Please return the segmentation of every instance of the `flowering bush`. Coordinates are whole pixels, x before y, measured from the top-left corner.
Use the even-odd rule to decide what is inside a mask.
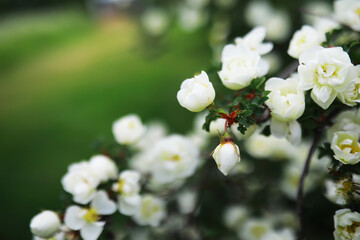
[[[359,192],[360,172],[358,164],[360,160],[360,114],[357,104],[360,100],[359,80],[360,56],[359,26],[360,22],[360,2],[353,0],[339,0],[334,3],[335,12],[329,15],[331,19],[318,18],[313,26],[305,25],[292,36],[287,53],[296,60],[278,76],[269,75],[271,64],[264,54],[270,54],[274,46],[271,42],[262,43],[268,31],[269,40],[277,41],[285,36],[288,28],[277,27],[278,32],[273,32],[274,25],[284,26],[286,19],[282,13],[273,13],[269,5],[248,6],[248,12],[256,10],[264,13],[255,19],[249,14],[249,21],[258,26],[244,36],[235,38],[233,43],[225,45],[221,52],[220,63],[183,82],[177,95],[180,106],[194,112],[208,111],[197,115],[193,130],[187,135],[167,134],[163,124],[144,125],[136,113],[125,116],[114,122],[112,129],[116,143],[103,143],[99,148],[99,155],[93,156],[90,160],[72,164],[61,181],[66,194],[64,198],[65,208],[57,213],[46,210],[34,217],[29,225],[36,239],[214,239],[272,240],[279,239],[324,239],[313,225],[317,224],[308,213],[314,205],[304,206],[304,195],[315,189],[319,192],[326,187],[325,197],[331,202],[346,208],[331,212],[334,218],[332,231],[326,226],[320,228],[332,233],[336,240],[359,239],[360,233]],[[188,11],[181,7],[181,22],[189,32],[206,19],[206,14],[199,14],[209,1],[187,1],[186,7],[193,6]],[[144,13],[143,20],[148,26],[148,31],[157,35],[169,25],[162,22],[166,15],[160,10]],[[327,21],[327,30],[319,27],[321,21]],[[228,90],[217,91],[220,81]],[[234,4],[229,1],[216,1],[217,4]],[[329,204],[333,208],[325,209],[325,215],[335,207]],[[120,220],[114,213],[120,211]]]

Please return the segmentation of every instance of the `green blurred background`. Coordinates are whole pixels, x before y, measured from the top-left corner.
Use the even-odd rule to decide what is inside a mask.
[[[152,53],[147,51],[144,41],[136,26],[136,20],[124,14],[102,21],[95,21],[80,7],[64,7],[51,10],[24,11],[7,14],[0,19],[0,157],[1,161],[0,174],[2,189],[2,214],[0,239],[30,239],[29,220],[42,209],[59,209],[61,188],[60,180],[70,163],[89,158],[93,154],[92,143],[99,138],[112,139],[111,130],[112,122],[121,116],[130,113],[137,113],[146,122],[153,119],[162,119],[172,132],[183,132],[188,129],[193,115],[178,105],[175,94],[183,80],[209,65],[211,53],[206,44],[206,35],[202,32],[187,34],[174,27],[170,31],[161,41],[163,51]]]

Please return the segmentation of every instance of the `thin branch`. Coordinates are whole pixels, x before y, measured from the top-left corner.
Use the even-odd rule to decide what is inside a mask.
[[[304,226],[303,207],[303,203],[302,205],[303,199],[303,192],[304,184],[307,174],[308,174],[311,161],[313,155],[318,145],[322,135],[320,131],[315,131],[315,135],[311,146],[308,154],[306,160],[301,177],[299,183],[297,193],[296,211],[299,219],[299,227],[298,240],[303,240],[304,238]]]
[[[296,70],[297,70],[298,66],[299,66],[299,62],[297,60],[293,62],[284,69],[284,71],[279,74],[279,77],[284,79],[288,77]]]

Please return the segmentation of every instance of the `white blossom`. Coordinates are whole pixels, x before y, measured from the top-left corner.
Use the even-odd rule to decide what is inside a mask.
[[[145,126],[142,123],[140,119],[137,115],[132,114],[124,116],[113,123],[112,130],[116,140],[118,143],[128,145],[133,144],[140,140],[141,137],[145,134],[146,130]]]
[[[348,55],[341,47],[325,48],[318,46],[316,46],[309,49],[302,54],[299,59],[300,64],[298,68],[300,83],[303,89],[306,90],[312,89],[311,94],[312,99],[323,109],[327,109],[335,99],[338,93],[343,91],[347,87],[351,80],[349,76],[351,69],[353,66]]]
[[[192,78],[184,80],[182,84],[180,89],[177,94],[177,98],[181,106],[188,109],[190,111],[195,112],[199,112],[203,110],[213,102],[215,98],[215,91],[212,84],[209,80],[208,75],[203,70],[200,75],[196,75]]]
[[[162,220],[166,217],[166,213],[165,204],[161,199],[151,195],[145,195],[143,196],[142,196],[140,205],[137,211],[133,217],[134,221],[140,225],[148,225],[154,227],[155,227],[159,226]]]
[[[326,194],[325,196],[331,201],[337,204],[341,205],[345,205],[348,203],[349,199],[348,197],[352,190],[352,186],[353,186],[352,182],[350,179],[344,178],[345,179],[340,179],[335,181],[331,180],[327,180],[325,183],[326,189]]]
[[[338,131],[342,131],[351,132],[357,134],[359,137],[360,133],[360,111],[358,110],[348,110],[340,113],[334,120],[334,125],[329,128],[327,132],[327,142],[331,142],[334,136],[334,133]]]
[[[294,58],[299,58],[301,54],[310,48],[316,46],[320,46],[321,42],[325,40],[323,35],[319,33],[316,29],[308,25],[304,25],[300,30],[296,31],[291,40],[289,45],[288,54]]]
[[[32,218],[30,223],[30,227],[32,234],[38,237],[44,238],[48,238],[53,237],[56,233],[60,231],[61,222],[60,221],[59,217],[55,212],[47,210],[46,210],[36,215]]]
[[[155,142],[156,142],[162,139],[167,135],[167,131],[168,131],[165,125],[161,122],[152,122],[147,126],[146,131],[142,138],[137,142],[135,143],[135,147],[140,150],[143,151],[151,148]]]
[[[341,23],[347,25],[356,31],[360,31],[360,2],[357,0],[336,0],[334,3],[335,18]]]
[[[96,193],[94,198],[90,204],[90,208],[82,208],[78,206],[73,205],[67,208],[65,213],[64,222],[66,226],[73,230],[80,230],[80,236],[85,240],[94,240],[98,239],[104,228],[105,222],[100,220],[101,215],[109,215],[113,214],[116,210],[116,203],[110,200],[105,191],[100,191]]]
[[[153,164],[151,168],[152,175],[156,182],[163,183],[163,184],[170,183],[177,180],[181,180],[190,176],[194,173],[196,169],[200,162],[199,155],[199,149],[193,144],[191,140],[183,136],[179,135],[170,135],[155,144],[152,150]]]
[[[91,166],[89,162],[85,161],[80,162],[76,163],[70,165],[67,172],[61,180],[62,185],[65,191],[70,192],[73,196],[73,200],[78,203],[82,204],[86,204],[94,198],[96,191],[96,187],[100,184],[100,180],[98,175]]]
[[[338,131],[340,132],[335,132],[331,143],[331,148],[334,152],[334,158],[345,164],[350,164],[352,165],[358,163],[360,160],[360,144],[358,141],[358,136],[356,133],[350,132]]]
[[[225,213],[224,211],[223,219],[225,226],[229,228],[230,229],[236,230],[245,222],[249,215],[249,213],[246,207],[244,206],[238,205],[234,205],[226,208]]]
[[[277,231],[273,231],[268,233],[262,238],[260,239],[265,240],[294,240],[296,239],[293,231],[289,229],[284,229]]]
[[[262,55],[269,53],[272,49],[274,44],[270,43],[263,43],[264,38],[265,40],[266,32],[266,28],[261,26],[258,26],[253,29],[247,34],[243,37],[239,37],[235,38],[235,43],[236,45],[243,44],[247,45],[250,49],[250,50],[254,51],[259,54]]]
[[[182,6],[179,10],[179,23],[182,28],[183,29],[188,32],[190,32],[194,31],[198,29],[204,25],[208,19],[208,15],[206,11],[202,9],[193,8],[188,6]]]
[[[360,214],[357,212],[353,212],[352,213],[350,209],[343,209],[336,211],[334,217],[334,229],[335,227],[334,236],[335,240],[339,240],[360,239]]]
[[[98,177],[101,182],[105,182],[110,179],[115,179],[117,175],[117,171],[118,171],[117,167],[113,160],[112,160],[106,156],[102,155],[96,155],[92,157],[89,159],[90,166],[93,170],[93,171]]]
[[[233,90],[237,90],[241,89],[250,85],[252,79],[263,76],[267,73],[269,69],[269,65],[266,61],[262,59],[260,55],[254,51],[251,50],[247,45],[242,43],[235,44],[229,44],[224,47],[221,58],[222,64],[222,70],[218,73],[221,80],[225,87]]]
[[[220,143],[215,149],[212,154],[212,156],[214,159],[219,169],[226,177],[230,171],[234,168],[236,164],[240,162],[240,152],[238,147],[232,140],[230,141],[225,141],[224,143]]]
[[[270,108],[272,117],[277,119],[281,121],[292,121],[298,119],[303,113],[305,109],[305,97],[303,91],[300,86],[298,80],[294,78],[289,78],[285,80],[280,78],[270,78],[265,84],[265,90],[271,91],[269,92],[268,99],[265,103]]]
[[[209,134],[215,136],[213,135],[224,134],[225,132],[225,127],[226,119],[222,118],[218,118],[218,119],[211,121],[209,128]]]
[[[112,187],[113,191],[117,192],[119,194],[118,199],[119,210],[122,214],[130,216],[134,214],[137,210],[140,204],[141,198],[139,194],[140,190],[139,179],[140,181],[140,175],[137,171],[129,170],[125,170],[119,174],[118,182],[114,183]]]
[[[238,234],[241,239],[252,240],[260,240],[272,231],[272,227],[271,223],[265,220],[259,219],[250,219],[244,223],[242,227],[238,232]]]
[[[195,209],[198,197],[196,192],[193,190],[187,190],[180,192],[177,197],[177,201],[179,212],[182,214],[188,214],[192,213]]]
[[[145,11],[141,17],[141,21],[142,25],[147,33],[154,36],[158,36],[164,33],[168,27],[169,23],[169,17],[165,11],[161,9],[155,8],[150,8],[146,12]]]
[[[341,92],[338,93],[338,98],[345,104],[350,106],[354,106],[360,102],[360,65],[356,65],[358,66],[353,67],[351,73],[349,74],[349,78],[352,79],[351,83]]]

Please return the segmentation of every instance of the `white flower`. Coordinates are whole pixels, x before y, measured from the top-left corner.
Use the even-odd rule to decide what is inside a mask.
[[[265,38],[266,32],[266,28],[261,26],[257,27],[253,29],[246,35],[243,38],[239,37],[235,39],[235,41],[236,45],[240,44],[244,44],[248,46],[250,50],[254,51],[259,54],[262,55],[269,53],[272,49],[274,44],[270,43],[262,43]]]
[[[205,12],[205,10],[193,8],[188,6],[184,6],[179,9],[179,23],[183,30],[190,32],[191,32],[199,28],[205,24],[208,18],[207,12]]]
[[[295,236],[293,232],[289,229],[283,229],[279,231],[273,231],[266,234],[262,239],[263,240],[295,240]]]
[[[349,199],[349,195],[352,191],[352,187],[353,185],[351,180],[346,178],[342,179],[340,179],[336,181],[328,180],[325,182],[326,190],[326,197],[331,201],[337,204],[341,205],[345,205],[347,204]]]
[[[339,22],[349,26],[354,30],[356,31],[360,31],[360,2],[357,0],[338,0],[334,2],[334,5],[335,17]]]
[[[229,44],[224,47],[221,58],[222,64],[222,70],[218,73],[221,80],[224,85],[228,88],[233,90],[237,90],[241,89],[250,85],[252,79],[263,76],[267,73],[269,69],[269,65],[266,61],[261,58],[259,54],[251,50],[246,44],[240,43],[235,45],[233,44]]]
[[[200,162],[199,155],[199,149],[193,144],[191,140],[183,136],[179,135],[170,135],[155,144],[152,150],[153,164],[151,168],[153,178],[158,182],[163,184],[168,183],[186,178],[192,175],[195,171]]]
[[[53,237],[59,230],[60,232],[60,227],[61,225],[59,217],[56,213],[52,211],[46,210],[47,211],[43,211],[32,218],[30,224],[30,228],[33,235],[43,238],[48,238]]]
[[[218,118],[218,119],[211,121],[209,128],[209,131],[210,135],[214,135],[223,134],[225,133],[225,127],[226,119],[222,118]]]
[[[114,122],[113,125],[112,130],[116,140],[118,143],[123,144],[129,145],[134,143],[140,140],[140,139],[145,133],[146,129],[145,127],[138,116],[133,114],[131,114],[123,117]]]
[[[358,66],[353,67],[351,73],[349,74],[349,78],[352,79],[351,83],[343,91],[338,93],[338,98],[345,104],[350,106],[354,106],[358,103],[360,102],[360,65],[356,65]]]
[[[360,135],[360,111],[358,110],[348,110],[340,113],[334,120],[334,125],[328,129],[327,134],[327,138],[328,142],[331,142],[333,138],[335,132],[339,131],[343,131],[355,133],[359,135]]]
[[[336,211],[334,217],[334,229],[335,227],[334,236],[335,240],[347,240],[351,239],[355,240],[360,239],[360,214],[356,212],[351,212],[351,210],[349,209],[343,209]]]
[[[165,125],[161,122],[151,122],[147,127],[145,135],[135,144],[135,147],[140,150],[146,150],[151,148],[155,142],[159,141],[167,135],[167,129]]]
[[[341,47],[325,48],[318,46],[316,46],[309,49],[302,54],[299,59],[300,64],[298,68],[300,83],[303,89],[306,90],[312,89],[311,94],[312,99],[323,109],[327,109],[335,99],[338,93],[343,91],[347,87],[351,80],[348,76],[353,66],[348,55]]]
[[[192,213],[195,209],[197,201],[197,194],[195,191],[191,190],[187,190],[180,192],[178,196],[177,197],[178,208],[180,213],[184,214],[188,214]]]
[[[305,109],[305,99],[304,94],[299,84],[297,79],[293,78],[289,78],[285,80],[280,78],[270,78],[265,84],[265,90],[271,91],[268,97],[269,99],[264,103],[270,108],[272,117],[277,119],[281,121],[290,121],[298,119],[303,113]]]
[[[277,118],[272,118],[270,122],[270,126],[271,134],[278,138],[284,138],[284,137],[291,143],[295,145],[296,145],[300,144],[301,140],[302,132],[300,124],[295,120],[286,122],[275,119]]]
[[[66,234],[63,232],[59,232],[57,233],[53,236],[49,238],[45,238],[34,236],[33,240],[66,240]]]
[[[72,194],[73,196],[73,200],[78,203],[82,204],[86,204],[94,198],[96,191],[96,187],[100,184],[100,180],[98,176],[94,171],[89,162],[83,161],[82,162],[71,164],[68,169],[68,171],[61,180],[64,190]]]
[[[237,205],[227,207],[224,213],[223,219],[225,226],[229,228],[230,229],[237,230],[245,221],[248,217],[249,214],[247,208],[243,206]]]
[[[140,152],[132,156],[129,163],[132,169],[136,170],[144,174],[150,173],[155,160],[153,156],[154,155],[154,151],[151,149],[147,149],[147,150]],[[154,142],[154,143],[155,144],[157,141]]]
[[[181,106],[193,112],[199,112],[203,110],[213,102],[215,98],[215,91],[212,84],[209,80],[208,75],[203,70],[200,75],[197,75],[193,78],[188,79],[184,80],[177,94],[177,98]]]
[[[164,10],[155,8],[151,8],[153,9],[149,9],[142,15],[141,20],[142,25],[147,33],[154,36],[158,36],[164,33],[167,28],[169,24],[169,18],[167,14]]]
[[[102,155],[95,155],[89,160],[90,166],[98,177],[101,182],[105,182],[110,179],[115,179],[117,175],[117,171],[118,171],[116,164],[111,159],[106,156]]]
[[[66,226],[73,230],[80,230],[80,234],[83,239],[88,240],[97,240],[101,233],[102,233],[105,222],[100,220],[101,215],[109,215],[113,214],[116,210],[116,203],[109,199],[105,191],[100,191],[96,193],[96,194],[90,205],[90,208],[82,208],[78,206],[74,205],[67,208],[65,213],[64,222]]]
[[[120,213],[130,216],[134,214],[139,206],[141,199],[139,194],[140,190],[139,179],[140,181],[140,175],[138,172],[131,170],[126,170],[121,172],[118,179],[118,182],[113,184],[112,189],[119,194],[118,200]]]
[[[232,140],[230,141],[226,141],[223,143],[221,143],[217,146],[212,154],[212,156],[214,159],[219,169],[226,177],[230,171],[234,168],[236,164],[240,162],[240,152],[238,147]]]
[[[251,219],[246,222],[238,232],[239,237],[241,237],[241,239],[252,240],[259,240],[266,236],[266,235],[272,231],[272,227],[270,223],[270,222],[263,220],[255,219]]]
[[[258,125],[254,124],[253,124],[246,130],[245,134],[243,134],[237,129],[239,125],[238,123],[235,123],[230,126],[231,131],[236,138],[238,140],[242,140],[248,138],[253,134],[254,134],[257,129],[258,129]]]
[[[317,18],[316,18],[313,24],[314,28],[323,36],[325,36],[326,33],[329,32],[334,29],[339,28],[340,25],[335,21],[331,19],[327,18],[323,18],[319,17]]]
[[[304,25],[300,30],[296,31],[291,40],[289,45],[288,54],[294,58],[299,58],[301,54],[310,48],[315,46],[319,46],[322,41],[324,40],[324,36],[319,33],[316,29],[308,25]]]
[[[279,10],[274,9],[267,1],[250,1],[247,6],[245,10],[245,20],[252,26],[258,26],[260,25],[265,27],[267,31],[267,39],[275,41],[282,41],[289,35],[291,28],[291,20],[289,16],[286,12]]]
[[[358,135],[355,133],[349,132],[339,131],[334,133],[334,136],[331,143],[331,148],[334,152],[334,158],[345,164],[350,164],[352,165],[358,163],[360,160],[360,144],[358,141]]]
[[[166,217],[166,213],[165,204],[162,200],[154,196],[150,195],[144,195],[141,199],[141,203],[139,208],[135,215],[133,217],[134,221],[140,225],[149,225],[153,227],[155,227],[159,226],[161,221]]]

